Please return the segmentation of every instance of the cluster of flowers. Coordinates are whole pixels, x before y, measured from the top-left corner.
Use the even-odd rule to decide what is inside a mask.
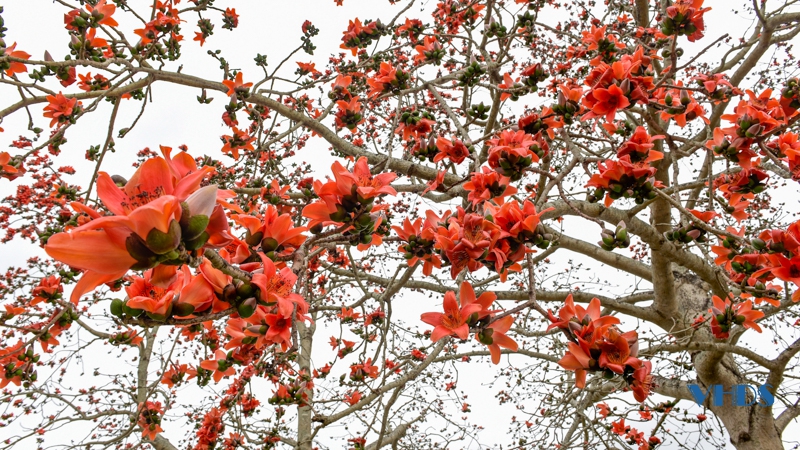
[[[97,178],[98,195],[104,206],[113,215],[103,215],[97,210],[79,201],[74,201],[70,205],[78,216],[76,220],[78,226],[45,238],[45,251],[53,258],[72,267],[85,271],[71,295],[72,303],[77,304],[79,298],[99,285],[120,279],[131,269],[153,269],[150,276],[153,284],[166,288],[174,283],[179,276],[175,266],[200,259],[204,248],[222,248],[232,241],[221,202],[233,194],[211,185],[200,188],[201,183],[213,169],[209,167],[198,168],[193,158],[185,153],[170,158],[171,148],[161,147],[165,158],[157,157],[146,160],[128,181],[101,171]]]
[[[781,284],[772,284],[775,279],[800,286],[800,221],[795,221],[785,231],[776,229],[762,231],[758,237],[747,242],[730,236],[720,237],[720,245],[712,246],[712,250],[717,256],[715,263],[726,270],[731,281],[740,285],[744,298],[752,297],[758,303],[766,302],[779,307],[778,293],[782,290]],[[730,226],[727,230],[732,236],[744,236],[744,227],[738,230]],[[800,289],[791,296],[793,301],[800,301]]]
[[[423,260],[423,273],[430,274],[433,267],[439,268],[449,264],[451,276],[454,280],[464,269],[473,272],[485,267],[495,271],[505,280],[509,271],[521,270],[519,263],[529,251],[527,244],[547,248],[554,237],[540,224],[541,214],[549,210],[538,212],[530,201],[524,201],[521,208],[517,201],[510,201],[498,206],[488,203],[484,203],[485,214],[471,213],[458,206],[455,215],[448,211],[440,218],[434,211],[427,211],[425,220],[418,218],[412,221],[406,217],[402,227],[392,226],[396,233],[404,242],[398,247],[411,266]]]
[[[467,340],[471,328],[475,329],[475,339],[482,344],[487,346],[494,364],[498,364],[501,356],[501,348],[517,351],[519,345],[512,339],[506,335],[514,321],[514,317],[510,315],[495,316],[500,311],[491,309],[496,297],[495,293],[485,292],[477,298],[473,287],[467,282],[463,282],[460,287],[459,294],[460,302],[456,300],[456,294],[452,290],[445,293],[443,304],[444,313],[430,312],[421,315],[421,320],[434,327],[430,337],[434,343],[447,336],[455,336],[462,340]]]
[[[385,195],[397,195],[396,190],[389,184],[396,178],[396,174],[389,172],[376,175],[371,174],[366,157],[361,157],[356,161],[352,173],[337,161],[331,167],[335,179],[324,183],[314,180],[313,189],[319,199],[305,207],[302,213],[309,220],[308,227],[314,233],[319,233],[327,226],[332,225],[345,228],[340,231],[351,237],[353,244],[378,245],[382,242],[382,235],[388,234],[388,227],[380,227],[386,223],[387,204],[376,205],[374,200]]]
[[[623,333],[616,327],[620,322],[618,318],[611,316],[601,316],[600,301],[596,298],[592,299],[587,308],[575,304],[571,294],[565,299],[565,305],[558,311],[558,318],[549,312],[549,318],[551,322],[547,329],[560,328],[570,342],[568,344],[569,350],[559,363],[565,369],[575,372],[577,387],[584,389],[588,372],[597,372],[609,379],[619,375],[633,392],[636,400],[642,403],[649,394],[651,385],[651,363],[637,358],[639,344],[636,330]]]

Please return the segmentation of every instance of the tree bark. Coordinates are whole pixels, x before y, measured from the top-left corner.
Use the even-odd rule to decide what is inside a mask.
[[[771,409],[755,404],[751,406],[736,406],[731,395],[724,396],[722,406],[714,406],[713,395],[709,395],[704,404],[721,420],[729,436],[731,444],[739,450],[776,450],[783,449],[781,431],[777,425]],[[716,385],[722,385],[725,391],[731,392],[736,384],[751,384],[739,370],[732,354],[720,351],[700,351],[691,355],[697,378],[695,382],[705,391]],[[676,317],[676,329],[691,329],[691,324],[694,318],[707,311],[711,306],[710,295],[710,286],[694,274],[687,271],[676,271],[672,274],[675,281],[675,303],[681,312],[681,316]],[[717,342],[706,327],[694,331],[691,336],[692,342]],[[685,397],[685,387],[665,386],[672,390],[684,393],[681,397]],[[675,334],[679,339],[683,336]]]
[[[298,357],[298,364],[301,371],[305,371],[306,374],[311,375],[311,354],[315,325],[312,323],[307,325],[301,321],[296,321],[300,340],[300,351]],[[312,428],[312,410],[311,406],[301,406],[298,410],[297,441],[297,450],[312,450],[313,435]],[[308,405],[311,405],[313,401],[313,390],[306,390]]]

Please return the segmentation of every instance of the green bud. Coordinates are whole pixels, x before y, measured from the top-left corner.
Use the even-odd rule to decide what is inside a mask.
[[[124,314],[133,317],[137,317],[141,315],[143,311],[143,310],[139,309],[131,308],[125,302],[122,307]]]
[[[254,313],[257,305],[257,301],[254,297],[250,297],[238,305],[237,310],[239,316],[245,319],[251,317]]]
[[[193,240],[184,242],[184,247],[185,245],[186,250],[192,251],[200,249],[206,243],[210,236],[207,231],[203,231],[199,237]]]
[[[170,223],[168,232],[166,233],[154,228],[149,232],[146,239],[147,247],[155,253],[161,255],[166,253],[176,248],[180,244],[181,236],[181,228],[179,222],[174,220]]]
[[[277,240],[271,237],[266,237],[268,238],[264,238],[261,242],[262,250],[265,252],[269,252],[274,251],[278,248],[279,244]]]
[[[195,308],[194,306],[188,303],[182,303],[178,302],[173,304],[173,312],[172,310],[174,316],[183,317],[191,315],[194,312]]]
[[[193,240],[200,236],[205,230],[209,223],[209,217],[204,215],[196,215],[185,221],[187,225],[184,225],[184,217],[181,218],[181,227],[183,239],[189,241]]]
[[[157,256],[147,246],[146,242],[139,236],[135,233],[131,233],[125,241],[126,249],[132,258],[136,259],[138,263],[131,268],[135,270],[142,270],[154,267],[157,263]]]
[[[110,310],[111,314],[118,317],[122,317],[123,313],[123,309],[124,303],[121,299],[116,298],[114,299],[113,299],[110,305]]]

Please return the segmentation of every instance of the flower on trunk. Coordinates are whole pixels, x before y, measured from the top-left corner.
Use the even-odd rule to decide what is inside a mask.
[[[142,437],[152,441],[156,439],[157,434],[165,431],[160,427],[162,415],[165,413],[160,402],[154,402],[148,401],[139,406],[138,424],[142,430]]]
[[[747,300],[742,302],[732,303],[732,295],[729,294],[729,297],[723,300],[716,295],[712,297],[713,305],[709,311],[711,314],[711,330],[715,337],[719,339],[727,339],[731,328],[736,324],[761,332],[761,328],[755,321],[765,316],[764,312],[752,310],[752,300]]]

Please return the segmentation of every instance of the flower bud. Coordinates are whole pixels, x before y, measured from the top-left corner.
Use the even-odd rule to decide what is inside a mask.
[[[181,240],[181,228],[179,222],[173,219],[170,224],[167,234],[155,228],[154,228],[149,232],[146,238],[147,247],[156,254],[162,255],[178,247]]]
[[[110,308],[109,308],[112,315],[119,317],[122,317],[123,313],[123,308],[124,302],[120,299],[116,298],[111,301]]]
[[[761,251],[765,249],[766,248],[766,244],[763,240],[756,238],[751,240],[751,243],[754,249]]]
[[[254,313],[257,306],[257,301],[255,297],[250,297],[238,305],[237,310],[239,316],[245,319],[251,317]]]
[[[173,305],[173,314],[176,316],[183,317],[191,315],[195,310],[194,305],[187,303],[175,302]]]

